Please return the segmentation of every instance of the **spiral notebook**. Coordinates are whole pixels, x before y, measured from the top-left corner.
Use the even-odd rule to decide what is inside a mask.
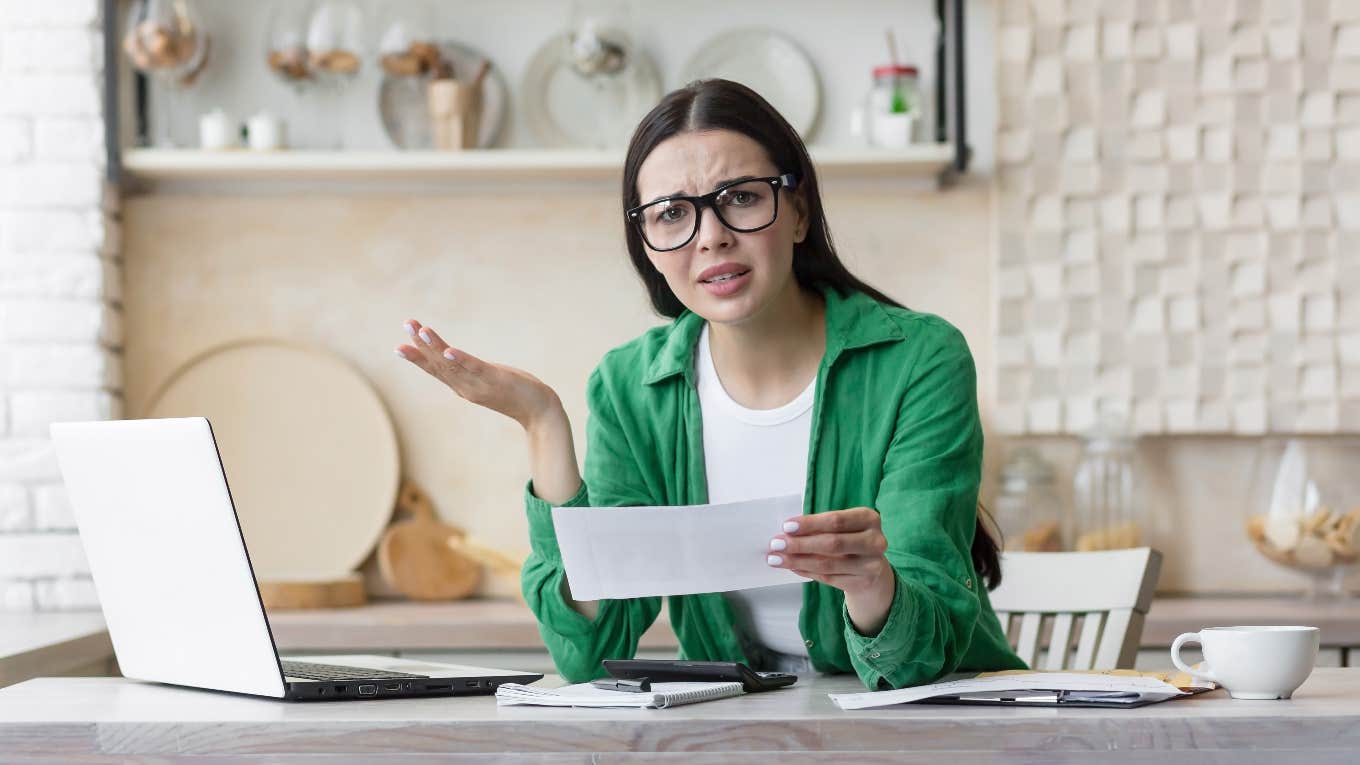
[[[738,696],[744,693],[741,682],[664,682],[651,684],[652,690],[647,692],[630,692],[599,689],[588,683],[571,685],[553,689],[548,689],[506,682],[496,689],[497,705],[535,705],[548,706],[665,708]]]

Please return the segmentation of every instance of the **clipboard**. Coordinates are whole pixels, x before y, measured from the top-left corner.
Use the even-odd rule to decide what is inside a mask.
[[[1037,690],[1022,692],[999,693],[994,695],[974,694],[958,696],[937,696],[910,703],[919,704],[944,705],[973,705],[992,706],[1127,709],[1138,708],[1167,701],[1180,700],[1217,689],[1205,687],[1181,687],[1186,695],[1151,698],[1138,698],[1129,700],[1129,696],[1136,696],[1140,694],[1109,693],[1107,701],[1095,697],[1099,694],[1088,692],[1059,690],[1051,691]]]

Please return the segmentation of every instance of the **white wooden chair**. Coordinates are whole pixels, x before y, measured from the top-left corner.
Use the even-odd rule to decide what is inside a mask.
[[[1002,585],[989,596],[1009,641],[1026,663],[1034,669],[1061,670],[1132,668],[1161,567],[1161,554],[1150,547],[1095,552],[1047,553],[1010,552],[1002,554]],[[1046,638],[1047,652],[1042,665],[1038,666],[1041,637]],[[1072,648],[1074,628],[1079,617],[1080,623],[1074,654]]]

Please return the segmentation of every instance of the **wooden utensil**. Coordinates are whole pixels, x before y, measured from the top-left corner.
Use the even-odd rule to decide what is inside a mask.
[[[265,608],[270,610],[337,608],[362,606],[367,600],[363,577],[358,572],[348,576],[331,580],[259,581],[259,590]]]
[[[428,497],[412,481],[406,480],[399,493],[398,508],[409,517],[392,525],[384,534],[378,549],[378,563],[384,579],[395,589],[408,597],[419,600],[450,600],[466,597],[476,590],[481,580],[481,564],[451,547],[448,542],[452,538],[462,539],[465,535],[462,530],[438,520]]]
[[[451,548],[484,566],[489,577],[485,576],[479,593],[485,597],[500,598],[513,597],[524,603],[525,599],[521,587],[520,576],[525,556],[517,557],[465,536],[461,538],[457,537],[449,537],[448,544]]]

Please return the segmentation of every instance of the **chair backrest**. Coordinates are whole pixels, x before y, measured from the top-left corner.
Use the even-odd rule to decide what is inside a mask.
[[[1069,670],[1132,668],[1160,570],[1162,554],[1146,547],[1098,552],[1042,553],[1007,552],[1002,555],[1003,582],[989,597],[1008,639],[1022,659],[1034,669]],[[1048,649],[1042,667],[1037,666],[1041,639]],[[1080,625],[1073,631],[1079,617]]]

